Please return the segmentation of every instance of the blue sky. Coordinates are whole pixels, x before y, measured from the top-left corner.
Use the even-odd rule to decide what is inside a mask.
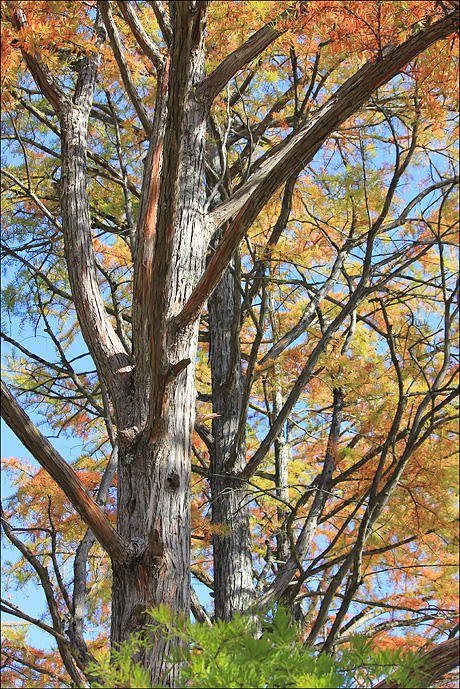
[[[29,584],[25,590],[14,592],[11,602],[26,610],[33,616],[38,616],[44,612],[44,600],[40,590]],[[36,466],[38,466],[23,445],[2,421],[1,448],[2,457],[13,456],[26,459]],[[71,461],[77,458],[81,447],[77,439],[62,437],[56,438],[47,436],[66,461]],[[42,336],[38,335],[26,325],[21,335],[21,341],[38,354],[46,355],[47,340]],[[34,627],[30,633],[30,639],[33,644],[43,648],[50,647],[50,636]],[[206,605],[209,611],[212,602],[207,589],[204,585],[194,582],[195,588],[202,603]],[[2,495],[3,499],[7,498],[12,489],[7,476],[2,473]],[[3,557],[15,559],[15,549],[5,545],[3,552]],[[410,199],[409,192],[415,190],[418,181],[417,177],[413,182],[413,189],[407,190],[407,195]],[[13,332],[18,332],[17,323],[13,322],[11,326]],[[33,421],[37,421],[39,417],[29,412]],[[4,614],[4,620],[15,619]]]
[[[45,612],[44,598],[39,587],[28,584],[24,589],[12,592],[11,602],[27,612],[32,616],[38,617]],[[13,335],[21,330],[20,341],[33,352],[46,358],[46,349],[49,344],[47,339],[42,335],[40,330],[36,331],[31,325],[25,324],[20,328],[18,319],[10,322],[6,319],[7,333],[10,327]],[[2,420],[1,447],[2,457],[11,457],[23,458],[37,467],[38,465],[14,434]],[[81,444],[77,438],[69,438],[62,435],[57,438],[47,434],[45,428],[40,427],[65,460],[71,462],[79,456],[81,449]],[[32,626],[29,633],[31,643],[43,649],[49,648],[51,644],[51,637],[37,628]],[[201,601],[211,613],[212,601],[206,586],[194,581],[194,587]],[[2,498],[6,499],[13,490],[6,475],[2,472]],[[4,559],[17,560],[16,549],[4,543],[2,553]],[[416,190],[416,179],[403,196],[410,199],[412,193]],[[29,410],[29,414],[34,422],[39,423],[40,417]],[[4,614],[2,619],[6,622],[18,619]],[[8,353],[8,347],[4,347],[3,353]],[[7,282],[9,278],[8,273],[5,277]],[[428,198],[424,204],[428,204]]]

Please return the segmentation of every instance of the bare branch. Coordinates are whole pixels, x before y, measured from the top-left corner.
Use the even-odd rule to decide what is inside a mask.
[[[148,137],[152,135],[152,125],[151,120],[143,103],[137,92],[128,63],[125,57],[122,45],[117,28],[113,19],[110,6],[110,2],[105,1],[98,4],[110,39],[111,44],[122,78],[127,93],[139,118]]]
[[[30,623],[47,632],[64,644],[68,646],[70,641],[67,638],[45,623],[32,617],[31,617],[10,602],[2,598],[0,609],[5,613],[13,615]]]
[[[20,181],[17,177],[4,168],[0,171],[2,175],[10,179],[25,192],[25,194],[31,198],[43,214],[52,224],[57,230],[62,231],[62,227],[60,222],[56,219],[34,192]]]
[[[313,539],[329,493],[332,476],[336,461],[339,436],[343,417],[343,394],[341,389],[337,388],[334,391],[333,414],[327,447],[324,460],[322,472],[320,476],[317,490],[304,525],[295,545],[291,542],[291,557],[282,567],[275,580],[258,601],[261,606],[269,605],[274,601],[279,599],[298,570],[302,571],[301,562],[305,556]],[[301,498],[299,506],[306,503],[313,491],[307,490]],[[291,516],[295,516],[295,511]]]
[[[52,74],[44,62],[38,50],[32,55],[22,48],[21,51],[28,68],[34,79],[39,89],[47,99],[57,114],[58,114],[63,103],[67,98],[58,85]],[[12,13],[11,20],[14,27],[18,29],[23,29],[28,26],[26,18],[23,10],[10,0],[6,3]]]
[[[275,19],[260,29],[254,34],[242,45],[224,59],[221,63],[202,83],[198,88],[200,95],[206,99],[207,107],[210,108],[214,99],[235,74],[249,62],[260,54],[269,45],[292,26],[292,22],[301,14],[303,3],[292,5]]]
[[[86,666],[89,661],[94,659],[87,646],[83,636],[84,628],[85,603],[87,594],[86,571],[87,558],[96,538],[89,528],[78,546],[74,561],[74,580],[71,612],[72,619],[68,632],[73,644],[79,653],[82,664]],[[118,445],[116,444],[113,449],[102,478],[95,503],[101,506],[105,504],[111,484],[117,468],[118,460]]]
[[[149,0],[149,4],[150,4],[154,12],[164,39],[167,45],[171,45],[173,33],[171,25],[166,11],[163,4],[162,0]]]
[[[59,651],[66,669],[72,679],[75,683],[77,687],[82,687],[83,683],[79,674],[76,669],[67,644],[61,641],[62,633],[62,622],[54,595],[53,588],[47,568],[43,566],[33,552],[16,537],[10,525],[4,515],[3,508],[1,508],[1,523],[4,531],[9,541],[18,549],[33,568],[38,576],[44,591],[48,607],[53,623],[53,628],[57,633],[57,635],[53,635],[56,639]],[[2,380],[1,385],[3,390],[4,385]]]
[[[181,328],[194,319],[221,278],[240,241],[261,210],[279,186],[296,170],[306,166],[322,146],[327,137],[363,104],[377,88],[388,82],[409,62],[435,42],[452,34],[457,28],[457,18],[453,13],[415,34],[398,46],[388,45],[382,57],[371,60],[348,79],[300,130],[285,140],[277,153],[270,158],[260,169],[227,200],[218,205],[208,216],[209,224],[215,229],[223,226],[234,216],[216,251],[182,311],[175,319],[176,327]]]
[[[16,401],[3,381],[1,381],[1,414],[6,423],[40,464],[50,475],[64,492],[78,513],[96,535],[103,548],[113,558],[123,561],[131,554],[132,547],[117,533],[101,510],[88,494],[83,484],[75,472],[56,451],[31,421]]]
[[[145,31],[141,23],[130,2],[123,0],[117,0],[117,4],[121,11],[125,20],[129,26],[133,34],[146,55],[151,61],[154,66],[159,70],[164,67],[164,59],[158,47],[151,39]]]
[[[197,622],[202,624],[205,623],[210,627],[213,626],[206,611],[200,603],[197,595],[192,586],[191,588],[191,609],[194,616]]]

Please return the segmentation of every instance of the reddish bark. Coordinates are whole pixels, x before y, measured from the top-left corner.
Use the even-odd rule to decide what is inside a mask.
[[[115,413],[120,450],[116,533],[88,495],[76,476],[32,425],[5,389],[2,416],[62,488],[112,558],[113,573],[112,642],[115,646],[144,625],[143,611],[164,601],[176,612],[188,614],[190,607],[190,460],[195,404],[195,369],[200,311],[222,278],[244,234],[269,199],[288,178],[309,163],[327,138],[373,94],[427,47],[451,34],[458,26],[457,13],[450,13],[412,36],[399,46],[390,45],[348,79],[302,128],[294,132],[240,188],[204,217],[204,173],[206,122],[213,99],[238,70],[260,54],[284,29],[281,23],[264,27],[204,78],[204,40],[208,2],[171,3],[170,22],[159,3],[154,6],[169,52],[164,60],[152,44],[129,3],[117,2],[138,43],[159,70],[154,119],[151,123],[134,87],[110,11],[110,3],[98,3],[126,89],[151,142],[145,168],[134,254],[133,355],[126,350],[107,314],[97,280],[86,182],[88,121],[92,105],[99,57],[93,54],[83,58],[72,101],[63,93],[38,53],[23,53],[29,71],[59,117],[61,130],[61,207],[65,252],[73,298],[84,340],[109,391]],[[217,568],[217,614],[228,619],[252,599],[251,558],[246,549],[248,526],[247,512],[239,509],[244,482],[253,476],[313,372],[317,362],[337,328],[353,310],[363,293],[366,271],[351,299],[321,338],[257,452],[247,464],[238,443],[241,412],[241,370],[231,379],[235,387],[228,396],[223,384],[228,381],[232,359],[216,331],[211,334],[214,345],[213,375],[220,390],[214,394],[214,432],[219,444],[213,460],[214,521],[229,525],[230,536],[216,537]],[[279,599],[298,570],[298,557],[304,556],[322,512],[321,493],[330,488],[332,468],[328,466],[314,509],[314,519],[298,540],[298,551],[262,598],[265,603]],[[158,638],[153,649],[143,651],[140,658],[157,683],[168,666],[162,655],[169,648]],[[426,652],[425,661],[449,666],[457,639],[440,646],[441,652]],[[382,509],[402,470],[402,463],[379,497],[374,514]],[[217,229],[224,232],[214,254],[205,268],[208,243]],[[9,1],[15,25],[25,24],[23,14]],[[233,297],[232,289],[222,283],[221,296],[227,300]],[[379,226],[377,222],[369,233],[368,253]],[[411,434],[404,462],[416,445]],[[235,314],[226,313],[227,328]],[[342,567],[346,570],[352,563],[351,555]],[[102,40],[100,17],[95,24]],[[234,553],[242,553],[241,567]],[[174,686],[174,672],[166,680]],[[218,307],[210,318],[219,319]],[[290,9],[285,16],[296,21]]]

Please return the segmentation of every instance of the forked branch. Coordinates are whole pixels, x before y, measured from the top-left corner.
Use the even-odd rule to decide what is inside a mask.
[[[306,166],[321,148],[326,139],[362,105],[378,88],[387,83],[410,62],[431,45],[455,32],[458,27],[458,14],[453,12],[419,32],[412,35],[401,45],[388,45],[381,55],[369,61],[342,85],[318,111],[262,166],[228,199],[217,206],[208,217],[209,226],[215,231],[233,218],[213,256],[182,311],[175,319],[175,326],[182,329],[195,318],[220,280],[241,240],[262,209],[275,192],[298,166]]]

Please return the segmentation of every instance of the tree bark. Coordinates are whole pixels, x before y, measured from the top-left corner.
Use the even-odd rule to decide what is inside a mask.
[[[275,466],[276,494],[280,501],[277,511],[278,521],[279,526],[276,538],[277,544],[277,551],[276,556],[278,571],[282,564],[286,562],[290,555],[289,540],[286,532],[285,519],[288,514],[289,494],[289,484],[288,471],[290,456],[290,451],[287,432],[289,428],[289,418],[286,423],[286,428],[281,430],[274,442]],[[280,365],[276,364],[273,371],[274,377],[273,402],[273,416],[276,418],[282,409],[283,403],[280,374]]]
[[[168,112],[166,124],[161,112],[156,112],[156,122],[146,166],[136,249],[137,287],[134,294],[133,327],[135,357],[138,368],[133,375],[132,412],[119,432],[120,450],[118,478],[117,526],[119,533],[139,547],[137,554],[128,564],[113,561],[113,572],[111,639],[113,647],[127,639],[132,632],[141,630],[150,619],[144,615],[146,609],[166,604],[177,614],[187,614],[190,609],[190,482],[191,450],[195,411],[195,364],[198,340],[198,318],[179,331],[169,328],[172,317],[186,302],[203,269],[209,237],[203,223],[202,209],[204,201],[204,153],[206,129],[206,110],[194,96],[192,88],[204,75],[203,35],[205,14],[195,16],[195,22],[201,22],[200,41],[191,45],[186,83],[171,85],[175,63],[182,58],[177,42],[178,25],[184,18],[187,3],[182,3],[175,13],[174,41],[167,96]],[[166,686],[175,686],[179,668],[169,663],[166,657],[177,640],[165,643],[160,635],[153,639],[153,649],[142,650],[137,658],[150,672],[152,683],[163,681]],[[164,129],[169,138],[164,147],[162,141]],[[183,120],[182,124],[175,121],[175,113]],[[163,97],[157,94],[157,107]]]
[[[190,607],[190,460],[195,404],[195,366],[198,337],[198,321],[203,304],[209,298],[213,412],[214,451],[210,461],[214,524],[224,527],[214,538],[214,587],[217,618],[228,619],[252,605],[254,593],[250,547],[247,481],[253,475],[273,442],[278,460],[277,481],[281,497],[286,481],[279,433],[334,331],[358,303],[360,286],[314,350],[284,406],[279,392],[273,404],[276,419],[252,460],[246,464],[245,445],[240,439],[243,408],[243,380],[239,347],[233,339],[235,282],[227,268],[244,234],[273,193],[288,177],[311,161],[329,135],[359,108],[379,86],[383,85],[434,42],[451,34],[459,24],[453,12],[396,46],[390,45],[342,85],[302,128],[286,139],[231,197],[221,202],[206,218],[203,212],[206,121],[213,98],[237,71],[260,52],[282,31],[273,26],[264,27],[204,80],[204,35],[207,1],[170,3],[171,23],[156,4],[160,24],[171,51],[163,61],[150,47],[127,3],[119,3],[138,40],[150,54],[159,72],[155,118],[151,125],[143,107],[137,110],[151,141],[146,163],[134,256],[133,357],[126,350],[106,312],[96,273],[87,190],[87,127],[93,99],[99,57],[95,53],[83,58],[72,101],[67,97],[37,53],[23,55],[37,85],[59,116],[61,127],[61,210],[65,252],[73,299],[84,340],[112,399],[119,443],[117,533],[48,446],[40,439],[36,453],[112,557],[113,579],[111,640],[115,647],[146,624],[145,610],[166,602],[174,612],[188,614]],[[298,540],[296,558],[291,554],[274,584],[258,601],[267,604],[279,599],[297,571],[314,534],[331,480],[333,453],[329,452],[309,518]],[[171,667],[166,657],[169,647],[158,635],[152,649],[142,651],[138,659],[150,670],[152,683],[157,684]],[[342,403],[337,391],[331,435],[332,448],[340,429]],[[219,243],[207,267],[204,262],[211,233],[222,230]],[[440,669],[449,666],[456,639],[442,647]],[[10,403],[11,426],[19,437],[25,422]],[[396,473],[386,493],[378,496],[380,511],[398,477]],[[179,668],[173,668],[164,683],[174,687]],[[24,21],[9,1],[15,25],[22,28]],[[287,556],[286,541],[278,542],[279,560]],[[128,72],[124,72],[133,102],[137,103]],[[434,662],[436,656],[429,650],[425,659]],[[101,43],[101,22],[95,21]],[[410,437],[412,453],[417,436]]]
[[[212,522],[216,529],[213,539],[213,557],[215,618],[230,621],[236,612],[245,613],[252,605],[254,592],[249,524],[249,503],[246,483],[235,479],[234,474],[235,466],[243,468],[246,460],[245,440],[240,438],[239,430],[243,409],[243,375],[241,363],[240,340],[241,318],[240,298],[237,272],[229,269],[225,273],[208,301],[209,329],[209,359],[212,382],[212,409],[214,416],[212,423],[213,444],[210,453],[210,475]],[[226,193],[229,193],[222,171],[223,150],[219,156],[218,145],[224,145],[216,142],[209,145],[207,153],[208,164],[221,179]],[[208,203],[211,207],[221,200],[221,192],[208,186]],[[217,232],[212,239],[209,252],[211,256],[221,237],[221,232]],[[221,138],[213,123],[208,125],[210,136]]]
[[[249,524],[249,501],[246,483],[235,477],[235,471],[240,471],[244,467],[246,459],[245,442],[240,443],[235,447],[242,410],[243,386],[239,340],[239,314],[235,314],[238,322],[236,337],[234,332],[235,304],[235,278],[228,269],[208,302],[213,413],[218,415],[213,420],[214,451],[211,458],[211,468],[212,521],[214,525],[223,530],[213,536],[213,553],[215,604],[215,618],[230,621],[235,613],[248,611],[253,602],[254,592]],[[232,449],[235,453],[234,468],[230,469]]]
[[[50,475],[64,492],[83,520],[96,535],[102,546],[110,556],[124,560],[129,554],[129,544],[123,540],[88,493],[78,476],[40,432],[21,408],[3,381],[1,381],[1,415],[4,420],[38,462]]]
[[[437,41],[450,35],[458,29],[458,12],[453,12],[421,31],[413,34],[403,43],[396,46],[389,44],[383,49],[382,54],[369,61],[347,80],[315,114],[294,134],[286,139],[257,171],[227,199],[220,204],[209,214],[208,221],[216,231],[230,221],[212,258],[183,309],[176,318],[176,326],[180,328],[202,310],[203,305],[220,280],[241,240],[262,209],[278,188],[296,169],[305,167],[314,157],[329,136],[344,122],[381,86],[387,83],[411,61]]]

